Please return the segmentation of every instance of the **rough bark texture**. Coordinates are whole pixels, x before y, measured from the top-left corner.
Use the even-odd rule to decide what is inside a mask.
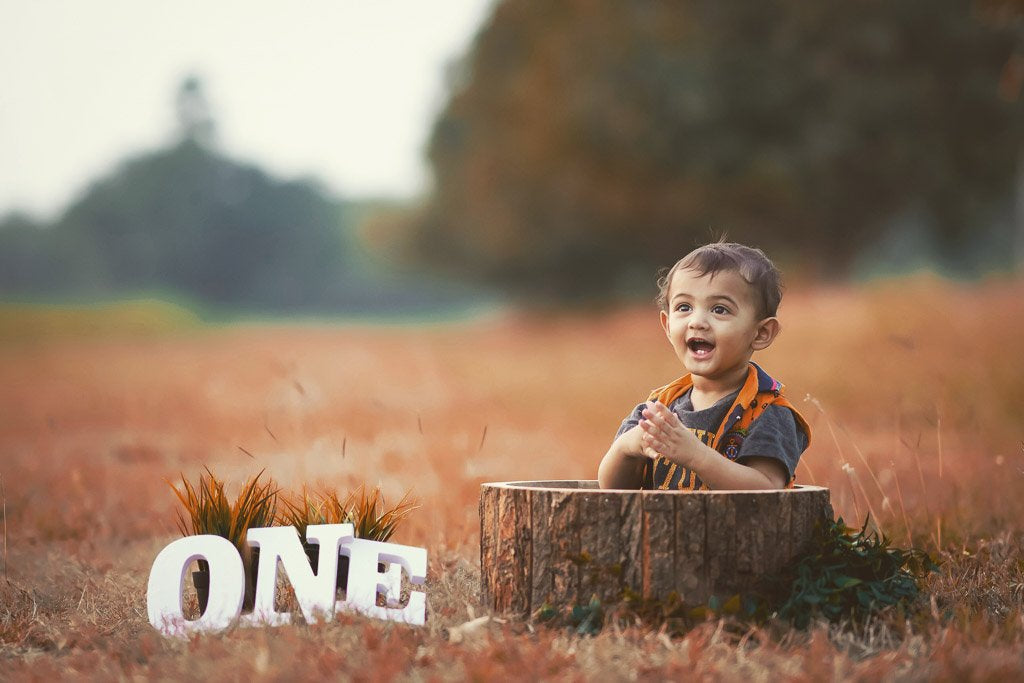
[[[818,520],[833,518],[828,489],[813,486],[771,491],[710,491],[682,492],[598,490],[596,481],[573,480],[495,483],[482,485],[480,500],[481,538],[481,591],[484,604],[498,611],[528,615],[544,604],[563,605],[586,603],[595,595],[605,602],[621,598],[625,587],[651,598],[664,598],[674,591],[688,604],[705,604],[711,595],[725,597],[749,588],[756,581],[777,571],[806,548]]]

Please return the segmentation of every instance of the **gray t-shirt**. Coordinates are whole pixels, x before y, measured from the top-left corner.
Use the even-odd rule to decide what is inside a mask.
[[[777,459],[783,464],[790,480],[794,477],[796,467],[800,456],[808,445],[807,435],[797,427],[792,411],[785,407],[770,404],[756,420],[752,422],[738,449],[728,456],[739,462],[748,457],[755,456]],[[694,410],[690,390],[672,402],[669,407],[680,419],[683,425],[693,431],[703,443],[710,444],[727,412],[738,395],[739,390],[703,410]],[[643,488],[699,489],[702,483],[696,473],[659,457],[653,464],[645,467]],[[645,404],[640,404],[622,423],[615,438],[639,424]]]

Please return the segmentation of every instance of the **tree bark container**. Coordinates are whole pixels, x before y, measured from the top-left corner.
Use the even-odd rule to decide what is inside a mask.
[[[528,615],[546,603],[556,607],[588,603],[595,594],[604,603],[620,600],[627,587],[646,598],[664,599],[674,591],[686,604],[706,604],[711,595],[725,597],[748,590],[763,578],[772,575],[808,548],[817,523],[833,519],[828,488],[808,486],[766,491],[652,491],[599,489],[596,480],[488,482],[481,487],[479,506],[481,525],[481,595],[483,604],[496,611]]]

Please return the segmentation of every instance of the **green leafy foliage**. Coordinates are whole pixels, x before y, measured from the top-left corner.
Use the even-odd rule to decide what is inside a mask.
[[[604,624],[605,611],[598,597],[595,594],[587,605],[573,605],[562,610],[546,601],[533,615],[534,620],[553,626],[562,626],[573,631],[578,635],[594,635],[599,634]]]
[[[582,635],[595,635],[600,632],[603,625],[604,617],[604,612],[598,598],[595,595],[587,605],[577,605],[572,607],[569,617],[570,624],[574,627],[577,634]]]
[[[776,585],[774,595],[782,597],[777,610],[779,617],[792,621],[798,628],[806,627],[814,616],[821,616],[831,621],[858,620],[892,606],[909,604],[919,594],[919,582],[930,572],[939,568],[923,550],[893,547],[889,539],[876,531],[868,532],[868,519],[859,531],[849,527],[840,519],[819,527],[812,548],[788,570]]]
[[[534,612],[533,618],[540,622],[572,628],[581,635],[598,633],[607,620],[647,624],[661,628],[671,635],[681,634],[708,618],[728,617],[748,622],[763,623],[773,618],[780,618],[799,628],[806,628],[816,616],[833,622],[861,621],[890,607],[908,607],[919,594],[921,579],[939,568],[924,550],[893,547],[889,539],[875,531],[868,531],[868,519],[860,530],[849,527],[841,518],[819,525],[810,548],[774,578],[767,580],[750,592],[725,596],[711,596],[705,605],[686,604],[675,591],[662,598],[646,597],[625,586],[618,600],[603,606],[595,595],[587,605],[555,606],[547,602]],[[576,564],[612,575],[611,568],[595,568],[590,558],[582,555],[570,557]]]

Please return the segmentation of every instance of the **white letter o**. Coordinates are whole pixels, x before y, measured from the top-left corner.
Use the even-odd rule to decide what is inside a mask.
[[[222,537],[211,535],[199,535],[180,538],[166,546],[157,556],[152,566],[147,588],[147,610],[150,623],[166,636],[186,636],[194,632],[217,632],[228,628],[239,616],[243,598],[245,578],[241,557],[232,543]],[[182,606],[182,585],[190,564],[197,559],[206,559],[210,568],[208,605],[199,619],[190,621],[184,617]]]

